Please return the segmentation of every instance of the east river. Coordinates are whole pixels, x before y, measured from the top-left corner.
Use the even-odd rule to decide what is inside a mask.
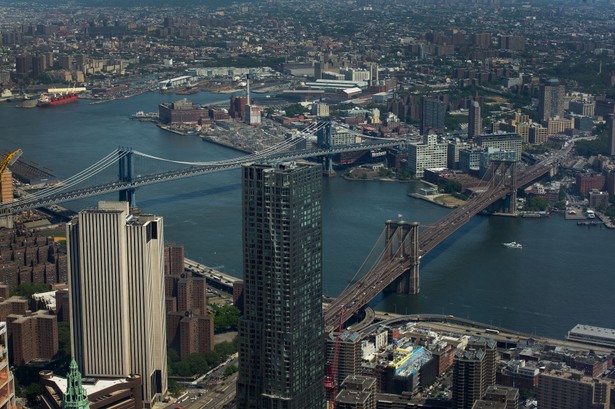
[[[424,258],[421,264],[421,292],[418,296],[393,295],[376,299],[372,305],[378,309],[400,313],[438,313],[451,314],[522,331],[560,338],[577,323],[615,328],[615,231],[597,228],[578,227],[575,222],[566,222],[560,214],[546,219],[518,219],[478,216]],[[140,96],[101,104],[91,104],[86,99],[70,105],[46,109],[16,109],[13,103],[0,105],[0,152],[23,149],[23,158],[48,168],[62,180],[89,166],[121,145],[156,156],[183,161],[208,161],[236,157],[239,153],[201,140],[198,136],[181,136],[158,129],[153,124],[130,120],[129,116],[137,111],[156,111],[160,102],[178,100],[178,96],[149,93]],[[340,176],[323,180],[323,292],[334,297],[344,288],[356,273],[377,240],[387,219],[403,219],[428,224],[443,216],[448,210],[407,196],[407,192],[420,189],[420,182],[404,183],[369,181],[346,181]],[[148,186],[137,191],[137,204],[146,212],[164,216],[166,239],[185,246],[185,256],[239,277],[242,273],[240,173],[236,170]],[[114,200],[116,195],[63,204],[76,211],[94,206],[97,200]],[[204,103],[225,100],[227,95],[202,93],[188,97],[194,102]],[[522,242],[523,250],[505,248],[501,242]]]

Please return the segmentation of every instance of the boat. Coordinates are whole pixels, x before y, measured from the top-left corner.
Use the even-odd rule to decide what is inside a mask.
[[[0,93],[0,102],[9,102],[11,101],[13,97],[13,93],[10,90],[6,89]]]
[[[502,245],[508,248],[518,249],[522,249],[522,244],[518,243],[514,241],[512,242],[506,243],[502,243]]]
[[[47,93],[43,93],[38,100],[37,107],[46,107],[65,104],[67,103],[76,102],[78,98],[78,93],[69,92],[69,93],[57,95],[55,94],[51,95]]]

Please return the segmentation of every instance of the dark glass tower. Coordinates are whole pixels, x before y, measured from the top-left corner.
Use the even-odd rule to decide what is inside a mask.
[[[244,312],[239,325],[239,376],[237,386],[238,409],[260,409],[265,408],[288,409],[321,409],[325,407],[324,388],[324,353],[322,305],[321,229],[321,166],[306,163],[249,164],[242,168],[243,199]]]

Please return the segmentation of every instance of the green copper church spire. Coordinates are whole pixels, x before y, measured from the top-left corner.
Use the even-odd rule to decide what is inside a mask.
[[[76,361],[72,358],[69,371],[67,378],[67,389],[63,396],[62,407],[64,409],[89,409],[89,401],[85,391],[82,386],[81,376]]]

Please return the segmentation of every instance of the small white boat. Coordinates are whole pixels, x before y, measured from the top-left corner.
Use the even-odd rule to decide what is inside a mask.
[[[508,248],[521,249],[522,249],[522,244],[518,243],[513,241],[513,242],[506,243],[502,243],[502,245]]]

